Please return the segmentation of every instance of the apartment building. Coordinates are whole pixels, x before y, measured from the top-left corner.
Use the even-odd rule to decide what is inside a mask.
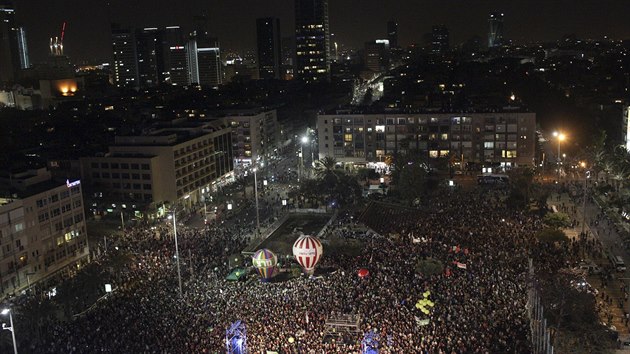
[[[50,172],[43,168],[38,169],[28,169],[18,172],[12,172],[0,178],[2,189],[0,200],[0,296],[15,293],[59,273],[72,273],[88,261],[89,251],[81,185],[79,180],[60,183],[52,181]]]
[[[276,110],[239,110],[223,112],[228,123],[233,130],[233,146],[234,156],[237,164],[247,164],[259,158],[265,159],[269,157],[278,146],[278,141],[280,134]]]
[[[174,203],[178,202],[191,205],[204,200],[205,196],[218,184],[224,183],[226,179],[230,179],[233,173],[232,130],[224,119],[207,122],[195,122],[175,121],[168,126],[160,127],[146,134],[137,136],[118,136],[106,155],[81,158],[82,175],[93,193],[98,195],[103,194],[107,200],[122,203],[132,203],[137,206],[137,213],[151,205],[156,206],[165,203]]]
[[[536,113],[511,111],[486,113],[392,113],[370,114],[355,113],[348,110],[340,110],[332,114],[318,114],[319,158],[330,156],[336,158],[339,162],[362,165],[374,162],[385,162],[388,156],[418,152],[426,153],[428,159],[446,158],[462,167],[469,163],[500,166],[506,168],[518,166],[532,166],[535,159]]]

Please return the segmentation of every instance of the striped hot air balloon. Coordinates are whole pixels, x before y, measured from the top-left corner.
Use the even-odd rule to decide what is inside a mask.
[[[277,272],[277,256],[271,251],[267,249],[259,249],[252,257],[252,261],[253,265],[257,270],[261,277],[261,281],[266,282],[270,280]]]
[[[302,267],[306,273],[312,275],[315,267],[323,253],[323,247],[321,241],[315,237],[303,235],[296,240],[293,246],[293,253],[297,261]]]

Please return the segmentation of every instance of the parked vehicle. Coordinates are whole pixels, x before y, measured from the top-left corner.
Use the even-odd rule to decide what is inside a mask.
[[[610,261],[618,272],[625,272],[626,270],[625,262],[624,262],[622,257],[620,256],[614,255],[610,255],[609,258]]]

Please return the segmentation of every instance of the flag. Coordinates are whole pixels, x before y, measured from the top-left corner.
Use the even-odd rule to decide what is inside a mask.
[[[467,269],[467,265],[464,263],[457,262],[457,267],[463,269]]]
[[[306,311],[306,315],[305,316],[306,320],[306,324],[309,324],[309,320],[308,311]]]
[[[430,320],[428,319],[420,319],[419,317],[415,316],[414,315],[416,323],[419,326],[425,326],[429,324]]]

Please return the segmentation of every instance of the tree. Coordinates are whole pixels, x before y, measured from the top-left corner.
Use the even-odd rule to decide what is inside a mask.
[[[322,191],[327,191],[327,196],[326,200],[335,200],[339,203],[349,203],[354,202],[357,198],[361,196],[362,188],[359,184],[354,176],[349,176],[343,171],[336,168],[337,161],[331,157],[327,156],[317,161],[316,160],[315,171],[316,180],[302,185],[302,189],[303,193],[310,193],[322,197]]]
[[[323,157],[325,158],[315,161],[315,176],[320,179],[338,178],[339,171],[337,171],[336,166],[337,162],[335,158],[328,156]]]
[[[416,270],[426,276],[429,276],[442,273],[444,270],[444,265],[438,260],[431,258],[426,258],[428,259],[421,260],[417,263]]]
[[[556,228],[546,228],[536,233],[536,237],[540,242],[552,244],[557,242],[562,243],[567,242],[568,238],[566,234],[561,230]]]
[[[413,201],[424,195],[427,191],[428,174],[425,154],[417,150],[413,150],[406,154],[402,155],[396,155],[395,168],[392,178],[397,190],[401,194],[402,198],[408,201]]]
[[[565,228],[571,226],[571,222],[568,215],[560,212],[556,213],[547,213],[544,218],[543,222],[550,227],[556,229]]]
[[[510,197],[510,201],[509,205],[521,206],[525,206],[529,204],[530,197],[530,193],[533,185],[534,173],[533,169],[529,168],[525,168],[514,171],[513,176],[513,183],[511,184]]]

